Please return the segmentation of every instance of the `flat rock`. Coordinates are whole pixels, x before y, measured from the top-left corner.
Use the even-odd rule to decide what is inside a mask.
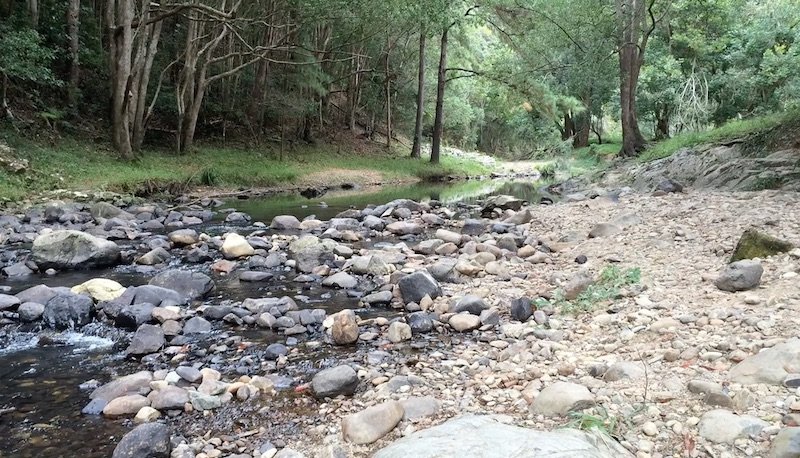
[[[573,411],[578,411],[591,407],[595,405],[594,395],[585,387],[578,384],[566,382],[556,382],[546,387],[536,398],[531,406],[531,411],[536,414],[541,414],[547,416],[563,416]]]
[[[355,444],[369,444],[376,441],[390,432],[402,419],[404,414],[404,410],[401,404],[396,401],[389,401],[365,409],[355,414],[349,415],[342,420],[342,431],[344,439]]]
[[[746,385],[757,384],[782,385],[787,376],[792,373],[800,373],[800,339],[796,338],[764,350],[755,355],[748,357],[732,368],[729,373],[730,381]]]
[[[31,251],[35,262],[42,269],[52,268],[61,270],[68,269],[75,269],[96,268],[116,265],[120,260],[120,248],[113,242],[93,236],[87,233],[73,230],[60,230],[41,235],[34,240]]]
[[[208,276],[199,272],[177,269],[172,269],[163,272],[157,275],[150,280],[149,284],[155,286],[161,287],[173,290],[186,297],[193,299],[198,299],[203,297],[214,289],[214,281]]]
[[[721,409],[717,409],[705,413],[701,418],[698,428],[700,436],[714,443],[732,443],[739,438],[746,438],[757,435],[770,424],[753,416],[741,415],[737,415],[727,410]]]
[[[111,458],[169,458],[171,450],[170,433],[169,429],[165,424],[157,423],[146,423],[138,426],[123,436],[119,443],[114,450]]]
[[[499,423],[488,416],[474,416],[468,415],[449,420],[443,424],[411,434],[376,452],[372,458],[490,458],[503,457],[526,458],[558,457],[583,458],[629,458],[633,455],[616,442],[599,432],[591,431],[584,432],[572,429],[559,429],[552,431],[540,431]]]
[[[314,395],[318,398],[334,397],[341,395],[352,395],[355,391],[359,383],[358,377],[354,369],[347,365],[342,365],[331,368],[322,370],[313,377],[311,384]]]
[[[412,397],[400,401],[404,411],[403,419],[412,421],[427,417],[436,415],[440,411],[441,403],[436,399],[430,396],[423,397]]]
[[[352,276],[345,272],[339,272],[335,274],[324,279],[322,283],[324,286],[335,287],[343,289],[351,289],[357,287],[357,280]]]

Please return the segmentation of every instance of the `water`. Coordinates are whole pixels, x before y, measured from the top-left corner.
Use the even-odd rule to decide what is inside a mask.
[[[41,457],[80,456],[88,458],[109,456],[120,437],[131,428],[130,420],[109,420],[99,416],[83,416],[80,411],[87,402],[91,388],[81,389],[80,385],[91,380],[104,383],[116,377],[140,370],[135,363],[121,358],[123,339],[119,342],[91,335],[93,325],[79,333],[44,335],[6,329],[0,332],[0,413],[0,456]],[[539,202],[541,183],[526,181],[470,181],[444,184],[421,184],[329,192],[319,198],[309,199],[299,196],[287,195],[228,201],[227,205],[250,214],[254,221],[270,222],[275,215],[291,214],[301,219],[310,215],[326,221],[345,209],[379,205],[402,197],[421,201],[436,200],[448,204],[455,203],[473,205],[488,195],[509,194],[533,203]],[[248,297],[293,296],[301,308],[324,308],[329,313],[357,306],[358,298],[349,296],[346,292],[323,287],[318,284],[299,284],[292,281],[295,273],[275,270],[276,280],[264,283],[239,282],[235,274],[230,276],[211,274],[218,286],[205,303],[214,304],[242,300]],[[70,287],[92,278],[102,277],[115,280],[126,286],[145,284],[153,274],[133,266],[121,266],[114,269],[66,272],[53,276],[32,276],[7,282],[14,293],[38,284]],[[310,370],[331,364],[338,356],[332,352],[315,351],[316,357],[297,362],[295,370]],[[263,330],[245,328],[230,330],[250,341],[266,344],[279,340],[281,336]],[[375,309],[358,311],[363,317],[390,316],[393,311]],[[218,220],[201,230],[221,233],[230,230]],[[232,422],[238,412],[222,409],[214,414],[222,421],[227,418]],[[249,228],[234,228],[241,232],[250,232]],[[299,415],[299,412],[287,411],[285,415]]]

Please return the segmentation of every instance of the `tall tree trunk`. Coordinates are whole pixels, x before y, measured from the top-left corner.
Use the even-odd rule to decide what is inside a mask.
[[[577,120],[575,128],[575,135],[573,141],[573,148],[581,148],[589,146],[589,139],[591,127],[592,113],[592,103],[591,92],[587,92],[582,98],[582,102],[585,110],[577,116]]]
[[[418,85],[415,126],[411,157],[416,158],[421,158],[422,127],[424,112],[424,106],[425,66],[425,56],[426,40],[425,31],[420,32],[419,47],[418,80]]]
[[[573,137],[575,131],[575,127],[574,120],[570,111],[564,114],[564,120],[563,127],[561,130],[561,138],[563,142]]]
[[[670,138],[670,122],[669,109],[665,107],[656,110],[656,117],[655,140],[661,140]]]
[[[77,106],[79,90],[80,67],[79,56],[79,28],[81,0],[69,0],[69,3],[66,16],[67,22],[69,44],[70,68],[68,86],[68,105],[73,112],[77,111]]]
[[[391,48],[387,39],[387,47],[384,64],[385,76],[385,88],[386,110],[386,148],[391,149],[392,133],[392,115],[391,92],[391,84],[390,67],[389,63]]]
[[[106,21],[109,32],[109,59],[112,84],[112,139],[115,147],[122,158],[129,159],[133,157],[133,153],[129,129],[130,121],[128,106],[129,82],[132,62],[133,40],[132,25],[134,14],[133,0],[107,0]]]
[[[13,122],[14,118],[12,113],[8,105],[7,100],[7,90],[9,81],[6,72],[0,72],[0,120],[3,116]]]
[[[437,81],[437,93],[435,109],[435,114],[430,162],[437,165],[440,161],[441,140],[442,142],[444,115],[443,110],[446,80],[446,69],[449,26],[443,30],[441,38],[440,56]]]
[[[38,29],[39,21],[39,0],[27,0],[27,6],[32,26],[33,29]]]

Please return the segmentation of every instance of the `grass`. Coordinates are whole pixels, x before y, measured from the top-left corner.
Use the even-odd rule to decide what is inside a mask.
[[[612,438],[618,438],[622,437],[623,424],[618,418],[613,415],[609,414],[607,410],[601,406],[598,406],[593,409],[597,413],[593,415],[581,412],[571,412],[569,415],[569,422],[564,427],[582,430],[583,431],[598,431]]]
[[[305,176],[333,169],[376,172],[386,181],[412,180],[417,179],[428,181],[448,176],[470,176],[486,174],[487,170],[476,162],[444,156],[440,165],[432,165],[424,160],[417,160],[404,157],[405,152],[380,150],[365,153],[343,152],[333,145],[310,145],[287,150],[282,161],[275,147],[244,149],[201,146],[195,152],[179,155],[164,151],[145,151],[134,161],[120,161],[108,147],[72,138],[64,138],[53,144],[33,141],[8,133],[0,132],[0,139],[16,150],[16,155],[29,161],[30,169],[23,175],[12,175],[0,170],[0,199],[14,202],[32,194],[59,189],[109,191],[146,195],[164,191],[178,193],[202,185],[231,188],[288,186],[298,182]]]
[[[556,306],[560,307],[561,312],[565,314],[575,314],[589,312],[596,309],[600,305],[619,297],[623,287],[639,283],[641,280],[641,270],[638,268],[632,268],[623,270],[618,267],[613,265],[608,265],[600,273],[596,281],[592,284],[574,300],[569,301],[564,298],[563,291],[559,290],[556,294],[554,300]]]
[[[718,143],[746,137],[758,133],[766,131],[798,117],[796,112],[786,112],[751,118],[731,121],[716,128],[707,131],[678,134],[669,139],[657,143],[650,147],[640,156],[640,160],[646,162],[670,156],[681,149],[706,144]]]

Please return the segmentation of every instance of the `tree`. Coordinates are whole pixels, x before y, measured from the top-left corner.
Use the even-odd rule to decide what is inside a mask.
[[[412,148],[411,157],[416,158],[420,158],[421,154],[422,132],[422,126],[424,114],[424,108],[425,68],[425,59],[426,37],[424,28],[419,35],[418,71],[418,76],[415,123]]]
[[[77,109],[78,94],[79,90],[80,66],[79,54],[80,48],[79,34],[80,12],[81,4],[80,0],[69,0],[69,4],[66,18],[68,31],[70,64],[68,87],[68,105],[73,111]]]

